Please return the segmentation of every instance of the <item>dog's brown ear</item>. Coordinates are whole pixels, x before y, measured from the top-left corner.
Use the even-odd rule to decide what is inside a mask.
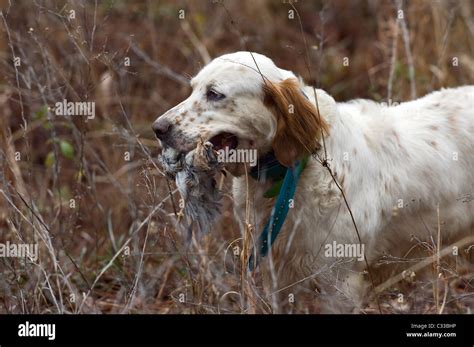
[[[312,153],[320,147],[319,141],[323,133],[327,135],[328,129],[328,125],[324,119],[319,115],[316,108],[304,95],[296,79],[290,78],[278,83],[271,83],[268,80],[264,86],[265,104],[274,114],[277,120],[277,130],[272,144],[275,155],[281,164],[288,167],[292,166],[296,160],[307,154]]]

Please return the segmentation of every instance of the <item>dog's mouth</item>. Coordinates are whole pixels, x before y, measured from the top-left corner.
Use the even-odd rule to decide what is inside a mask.
[[[183,166],[183,162],[187,156],[190,151],[188,150],[181,150],[177,148],[166,146],[163,150],[161,158],[161,162],[165,171],[169,177],[173,178],[178,171],[182,170]],[[229,150],[236,149],[239,143],[238,137],[232,133],[226,132],[221,132],[206,140],[212,144],[212,150],[216,151]]]
[[[213,149],[217,151],[229,149],[236,149],[238,145],[238,140],[237,136],[231,133],[226,132],[222,132],[218,134],[209,139],[209,142],[211,142],[213,146]]]

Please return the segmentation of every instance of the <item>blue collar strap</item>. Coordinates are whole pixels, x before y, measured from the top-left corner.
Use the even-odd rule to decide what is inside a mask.
[[[261,258],[266,256],[273,243],[281,230],[288,213],[290,206],[290,201],[294,196],[299,178],[307,163],[309,156],[300,161],[297,161],[293,167],[287,168],[281,165],[271,153],[267,158],[263,157],[261,161],[263,164],[256,177],[272,178],[276,184],[265,193],[264,197],[272,197],[278,194],[275,204],[271,212],[270,217],[260,235],[258,240],[257,249],[253,251],[249,259],[249,268],[252,272],[256,268]],[[282,181],[277,180],[281,176],[281,172],[284,172],[284,177]],[[271,159],[271,155],[275,159],[276,163]],[[251,176],[255,178],[251,171]]]

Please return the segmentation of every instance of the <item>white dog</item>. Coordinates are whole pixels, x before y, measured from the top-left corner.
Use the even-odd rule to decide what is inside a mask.
[[[263,271],[269,289],[273,292],[295,292],[298,286],[305,284],[327,296],[322,302],[326,311],[348,311],[360,306],[370,283],[366,265],[377,271],[376,261],[382,256],[405,257],[414,246],[413,239],[436,240],[438,227],[438,208],[444,246],[471,232],[474,221],[474,204],[469,197],[474,191],[474,85],[437,91],[417,100],[389,106],[365,100],[338,103],[324,91],[305,86],[292,72],[278,68],[270,59],[257,53],[237,52],[214,59],[191,80],[192,93],[187,99],[158,118],[152,127],[165,148],[173,148],[181,154],[194,149],[199,138],[210,141],[216,150],[243,149],[258,151],[259,163],[257,167],[235,163],[226,163],[226,167],[234,176],[233,191],[236,216],[244,231],[250,224],[254,234],[255,254],[251,261]],[[258,240],[260,234],[270,220],[270,231]],[[279,191],[277,184],[281,179],[288,180]],[[296,194],[291,193],[292,186],[296,186]]]

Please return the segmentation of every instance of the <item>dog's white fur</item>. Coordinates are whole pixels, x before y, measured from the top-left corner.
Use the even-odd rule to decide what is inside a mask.
[[[436,239],[438,204],[442,223],[441,234],[445,243],[472,231],[471,227],[474,222],[474,203],[461,198],[474,192],[474,85],[440,90],[416,100],[389,106],[365,100],[338,103],[323,90],[316,89],[319,112],[330,128],[324,139],[329,166],[344,191],[365,247],[366,258],[375,269],[375,261],[385,254],[397,257],[405,256],[413,245],[412,236],[425,240],[431,236]],[[260,264],[271,292],[286,288],[293,293],[294,284],[312,284],[328,299],[322,300],[328,310],[349,310],[360,305],[368,287],[368,275],[364,272],[366,263],[351,259],[338,259],[325,256],[325,245],[335,241],[340,244],[359,243],[354,226],[341,194],[329,172],[313,154],[300,179],[292,208],[268,258]],[[277,118],[264,102],[264,80],[275,83],[296,77],[293,73],[276,67],[270,59],[257,53],[239,52],[219,57],[203,68],[191,82],[193,91],[189,98],[162,116],[175,124],[173,146],[183,149],[190,148],[199,137],[208,138],[225,131],[237,135],[240,148],[255,148],[262,154],[270,151],[277,129]],[[242,174],[242,170],[234,170],[236,175],[233,186],[235,213],[243,229],[248,222],[254,227],[256,237],[268,219],[274,200],[263,198],[263,193],[273,184],[258,182]],[[212,102],[206,100],[205,93],[210,84],[226,97],[222,101]],[[301,89],[316,107],[313,88],[305,86],[301,82]],[[316,155],[325,158],[322,145]],[[250,220],[246,220],[246,211],[250,211]]]

